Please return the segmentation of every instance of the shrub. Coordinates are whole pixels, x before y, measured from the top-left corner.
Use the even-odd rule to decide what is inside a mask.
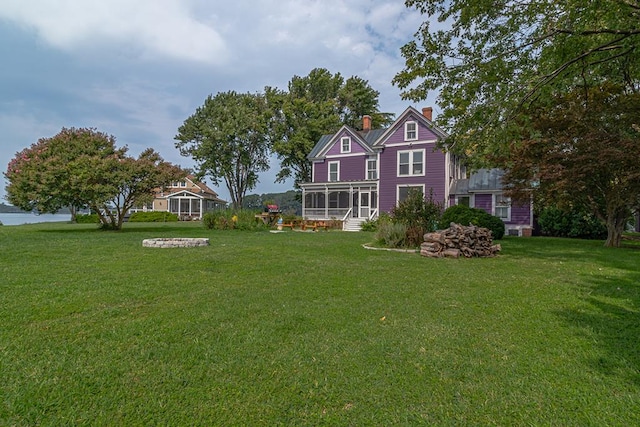
[[[225,230],[232,229],[257,231],[269,228],[262,221],[255,218],[257,212],[252,210],[241,210],[237,211],[229,210],[216,210],[205,214],[202,221],[205,228],[210,229]]]
[[[132,213],[128,220],[130,222],[171,222],[178,221],[178,215],[168,212],[154,211],[152,212],[138,212]]]
[[[425,197],[421,191],[415,190],[410,190],[406,199],[400,202],[392,211],[392,217],[394,222],[404,224],[406,227],[405,246],[419,246],[423,241],[423,237],[425,233],[435,231],[443,209],[442,203],[434,201],[433,190],[431,190],[429,197]]]
[[[376,233],[376,240],[381,244],[387,247],[394,248],[406,247],[407,228],[406,224],[389,221],[384,221],[378,224],[378,229]]]
[[[542,210],[538,216],[538,222],[542,234],[547,236],[577,238],[586,239],[603,239],[607,237],[607,230],[605,225],[593,215],[580,209],[563,210],[557,207],[547,207]]]
[[[90,223],[95,224],[99,223],[99,218],[97,214],[76,214],[75,219],[77,224],[88,224]]]
[[[448,228],[452,222],[466,226],[472,224],[476,226],[487,228],[492,231],[492,238],[497,240],[502,239],[505,233],[505,226],[503,221],[499,218],[492,215],[481,209],[472,208],[462,205],[456,205],[448,208],[444,211],[439,223],[439,228],[442,229]]]

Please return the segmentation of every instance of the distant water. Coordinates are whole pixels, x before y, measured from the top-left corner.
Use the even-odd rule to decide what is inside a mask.
[[[70,221],[72,215],[68,214],[42,214],[38,215],[31,213],[0,213],[0,222],[5,225],[16,225],[47,222],[63,222]]]

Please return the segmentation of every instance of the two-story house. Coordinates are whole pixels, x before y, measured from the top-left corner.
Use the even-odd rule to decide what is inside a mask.
[[[428,107],[420,112],[410,106],[386,129],[371,129],[371,119],[368,115],[363,118],[363,131],[357,131],[348,126],[343,126],[334,134],[322,136],[307,158],[312,162],[312,182],[301,184],[303,217],[310,219],[328,219],[335,218],[344,220],[346,229],[357,229],[364,220],[376,218],[381,212],[389,212],[415,188],[426,194],[433,193],[434,199],[448,206],[460,203],[473,207],[481,208],[503,219],[510,234],[520,234],[522,229],[530,229],[532,225],[532,204],[514,205],[502,193],[501,170],[482,170],[467,176],[466,170],[460,158],[439,148],[448,136],[432,122],[432,109]]]

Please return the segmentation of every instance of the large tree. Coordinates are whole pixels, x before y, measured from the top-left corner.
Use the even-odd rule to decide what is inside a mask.
[[[481,166],[488,155],[504,149],[513,136],[514,119],[522,106],[538,98],[545,98],[554,93],[568,93],[577,85],[598,85],[606,80],[622,84],[631,90],[637,90],[640,74],[640,2],[636,0],[600,0],[596,1],[574,0],[407,0],[405,5],[419,9],[427,18],[416,34],[416,39],[403,46],[402,53],[406,61],[406,67],[394,77],[394,83],[404,90],[403,97],[417,101],[425,99],[430,91],[439,93],[440,114],[437,121],[452,134],[453,149],[468,155],[470,160]]]
[[[600,87],[580,89],[565,95],[558,95],[544,102],[540,100],[529,106],[521,118],[530,121],[530,129],[524,127],[522,137],[512,142],[509,147],[510,153],[506,162],[508,168],[503,181],[509,185],[511,195],[518,199],[527,199],[532,196],[543,204],[552,204],[572,208],[586,209],[594,214],[607,225],[608,234],[605,246],[616,247],[620,245],[622,234],[633,209],[640,205],[640,169],[637,162],[640,157],[640,94],[626,92],[619,86],[605,84]]]
[[[136,159],[126,155],[127,148],[116,148],[114,137],[93,129],[64,128],[52,138],[42,138],[38,142],[16,154],[9,164],[5,176],[9,183],[6,188],[8,201],[22,209],[53,213],[66,206],[72,209],[88,207],[98,213],[103,227],[120,230],[126,212],[140,200],[152,194],[153,189],[183,176],[181,169],[166,162],[151,149],[147,149]]]
[[[278,181],[282,181],[292,177],[296,186],[300,183],[311,181],[311,165],[306,158],[322,135],[335,132],[342,124],[346,124],[358,130],[362,130],[362,115],[371,115],[373,128],[383,127],[391,122],[393,118],[391,114],[379,112],[378,93],[366,81],[354,75],[346,80],[338,73],[334,74],[323,68],[315,68],[306,76],[295,76],[290,80],[287,91],[267,87],[265,91],[274,112],[274,118],[271,127],[274,142],[272,148],[280,160],[281,169],[277,176]]]
[[[111,159],[124,155],[124,149],[116,149],[114,137],[93,129],[63,128],[60,133],[50,138],[42,138],[34,144],[18,153],[9,163],[5,176],[8,182],[6,189],[8,201],[24,210],[54,213],[64,207],[70,207],[73,213],[76,208],[88,207],[92,203],[100,203],[108,199],[113,189],[108,181],[102,177],[109,169],[103,165]]]
[[[259,177],[259,173],[268,169],[270,147],[269,126],[273,116],[263,95],[230,91],[208,96],[203,105],[197,109],[195,113],[185,120],[183,124],[178,130],[176,146],[182,155],[191,157],[196,161],[197,176],[209,176],[216,185],[223,180],[231,196],[233,207],[237,209],[241,208],[244,197],[247,191],[255,188]]]
[[[160,155],[151,148],[147,148],[136,158],[128,156],[121,156],[110,158],[108,162],[101,165],[109,167],[100,179],[107,182],[111,189],[109,198],[101,203],[91,203],[91,208],[98,213],[101,223],[105,226],[115,229],[121,229],[127,211],[137,205],[147,202],[153,198],[154,190],[165,186],[171,182],[184,178],[186,172],[177,166],[165,161]]]
[[[561,176],[567,179],[550,186],[547,201],[581,204],[582,196],[590,198],[589,207],[607,223],[609,234],[606,245],[618,245],[622,217],[628,214],[629,207],[638,207],[637,193],[618,183],[624,174],[633,183],[640,167],[637,162],[626,163],[624,168],[618,170],[622,152],[612,152],[612,146],[623,143],[633,153],[640,134],[630,133],[633,115],[621,121],[615,105],[627,104],[640,90],[640,2],[636,0],[530,0],[526,1],[464,0],[406,0],[407,6],[417,8],[429,17],[416,34],[416,38],[401,49],[407,65],[394,79],[407,99],[425,99],[429,91],[438,91],[442,112],[437,121],[451,133],[447,148],[465,155],[472,166],[500,166],[509,169],[528,162],[567,173]],[[548,156],[536,159],[534,148],[543,143]],[[554,178],[540,175],[540,185],[551,184]],[[602,103],[594,102],[597,93],[607,93]],[[545,117],[545,107],[561,116]],[[604,172],[590,176],[580,174],[589,170]],[[570,142],[576,143],[567,152],[564,146]],[[602,188],[606,188],[609,194],[603,199]],[[522,138],[524,148],[515,150]],[[516,176],[515,172],[507,176],[507,181]],[[605,169],[620,172],[605,174]],[[571,185],[572,172],[576,183]],[[587,177],[593,185],[585,184]]]

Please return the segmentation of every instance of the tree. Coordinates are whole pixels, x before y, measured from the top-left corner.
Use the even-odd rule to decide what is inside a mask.
[[[98,213],[103,227],[120,230],[126,212],[139,200],[152,194],[153,189],[161,186],[181,176],[181,169],[166,162],[150,148],[146,150],[136,159],[126,156],[127,148],[116,148],[114,137],[93,129],[63,128],[61,132],[52,138],[43,138],[28,148],[16,154],[9,164],[5,176],[9,182],[7,189],[7,200],[24,210],[55,213],[63,207],[80,208],[89,207]],[[111,211],[115,205],[116,211]]]
[[[406,0],[406,6],[416,8],[428,17],[416,34],[416,39],[403,46],[402,53],[406,61],[406,67],[394,77],[394,83],[404,90],[403,97],[418,101],[426,98],[429,91],[439,91],[439,103],[442,111],[437,120],[452,136],[449,142],[453,150],[466,154],[475,165],[486,164],[487,155],[503,150],[522,124],[512,120],[526,103],[558,93],[569,93],[578,85],[598,85],[605,81],[616,82],[635,92],[639,89],[640,57],[637,53],[640,46],[640,3],[636,0],[538,0],[497,2],[493,0]]]
[[[196,169],[199,177],[208,175],[217,186],[222,179],[230,193],[234,209],[240,209],[247,190],[254,189],[258,181],[258,173],[269,168],[269,126],[273,116],[270,111],[264,96],[257,94],[240,94],[232,91],[219,93],[215,96],[208,96],[204,103],[193,115],[186,119],[184,123],[178,130],[176,147],[182,155],[192,157],[197,163]]]
[[[162,187],[173,181],[184,178],[185,172],[181,168],[163,160],[161,156],[151,148],[147,148],[136,158],[125,156],[110,159],[102,166],[109,166],[103,178],[107,179],[112,190],[109,199],[101,203],[91,203],[90,205],[94,211],[98,213],[102,226],[120,230],[127,212],[136,205],[147,202],[152,198],[154,190]]]
[[[110,159],[124,155],[124,150],[115,148],[115,138],[93,129],[63,128],[60,133],[51,138],[42,138],[36,143],[16,154],[9,164],[5,176],[9,183],[6,188],[7,198],[12,204],[26,211],[34,210],[45,213],[55,213],[63,207],[70,207],[73,213],[78,208],[87,207],[91,203],[101,203],[108,198],[112,189],[102,174],[109,171],[102,166]]]
[[[586,209],[607,225],[607,236],[605,246],[618,247],[621,242],[622,233],[634,209],[640,206],[640,170],[637,160],[640,156],[640,94],[629,92],[619,85],[605,84],[599,87],[580,88],[570,93],[554,96],[551,101],[533,103],[527,110],[523,120],[529,121],[531,129],[524,131],[522,137],[510,143],[506,174],[502,181],[511,187],[510,192],[514,198],[527,200],[532,196],[542,204],[553,205],[574,209]]]
[[[379,93],[371,88],[367,81],[355,76],[350,78],[345,82],[340,73],[334,75],[326,69],[316,67],[306,77],[294,76],[288,84],[288,91],[267,87],[265,93],[275,114],[271,129],[273,141],[273,150],[280,160],[281,169],[276,180],[281,182],[293,176],[296,187],[299,183],[311,181],[311,165],[307,157],[322,135],[335,132],[343,123],[360,130],[362,115],[371,115],[374,128],[382,127],[392,122],[392,114],[379,112],[378,97]]]

